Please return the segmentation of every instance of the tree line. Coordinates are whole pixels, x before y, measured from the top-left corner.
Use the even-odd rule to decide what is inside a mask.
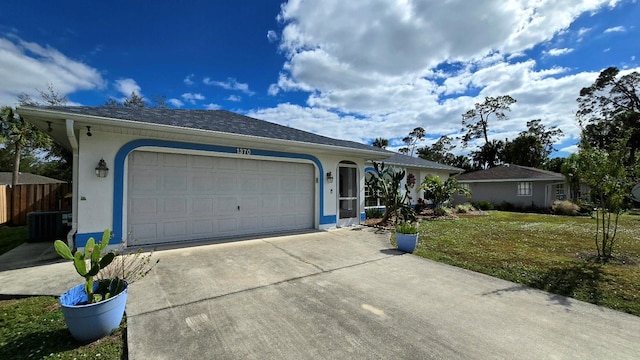
[[[526,122],[527,130],[520,132],[516,138],[503,140],[489,139],[489,129],[492,121],[499,121],[507,119],[507,113],[516,100],[508,95],[493,97],[486,97],[482,103],[476,103],[474,107],[462,114],[462,130],[464,134],[460,137],[442,136],[430,146],[417,147],[426,137],[426,130],[421,127],[414,128],[403,140],[404,146],[398,152],[412,156],[416,154],[420,158],[460,168],[469,171],[491,168],[506,163],[532,167],[549,167],[560,169],[549,157],[554,149],[553,144],[562,136],[563,132],[555,126],[547,128],[540,119],[534,119]],[[474,141],[483,143],[470,152],[468,156],[454,154],[453,150],[459,146],[466,150]],[[388,146],[388,139],[378,138],[373,141],[373,146],[384,147]]]

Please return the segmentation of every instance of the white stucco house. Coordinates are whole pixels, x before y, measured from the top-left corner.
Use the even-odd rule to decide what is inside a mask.
[[[365,199],[365,173],[372,160],[385,160],[394,154],[388,151],[355,142],[334,139],[221,110],[210,111],[151,108],[73,107],[25,107],[18,108],[17,112],[26,120],[52,136],[54,140],[73,152],[73,219],[68,241],[71,246],[82,248],[90,237],[100,238],[104,229],[109,228],[114,234],[111,244],[115,245],[124,239],[128,245],[142,245],[176,243],[200,239],[234,238],[251,235],[349,226],[364,221]]]

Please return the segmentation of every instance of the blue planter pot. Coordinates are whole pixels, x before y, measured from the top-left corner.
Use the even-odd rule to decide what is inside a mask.
[[[418,239],[418,234],[408,234],[396,233],[396,241],[398,250],[409,253],[412,253],[415,249],[417,245]]]
[[[123,317],[126,303],[128,286],[121,292],[105,301],[83,305],[76,305],[87,301],[87,296],[84,290],[84,284],[80,284],[72,288],[60,296],[60,302],[63,314],[68,328],[72,335],[77,341],[85,343],[93,341],[111,334],[113,330],[118,328]]]

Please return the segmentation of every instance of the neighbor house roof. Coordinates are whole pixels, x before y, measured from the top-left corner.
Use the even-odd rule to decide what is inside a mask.
[[[459,182],[484,182],[507,181],[563,181],[566,179],[562,174],[530,167],[506,164],[484,170],[480,170],[461,174],[456,177]]]
[[[266,138],[340,147],[381,153],[387,155],[385,150],[352,141],[336,139],[246,116],[223,110],[200,110],[152,108],[98,107],[72,106],[32,106],[19,108],[17,112],[23,111],[27,113],[34,109],[42,115],[42,111],[54,112],[58,114],[80,115],[86,118],[104,119],[105,118],[123,120],[127,122],[132,122],[163,125],[172,127],[196,129]]]
[[[28,173],[19,173],[18,184],[43,184],[64,183],[64,181],[51,178],[39,175]],[[12,184],[12,172],[0,172],[0,185],[8,185]]]
[[[381,160],[379,161],[386,163],[384,164],[399,166],[409,168],[417,168],[428,169],[443,170],[448,171],[451,173],[459,173],[463,171],[463,169],[427,160],[398,153],[393,153],[393,155],[387,159]]]

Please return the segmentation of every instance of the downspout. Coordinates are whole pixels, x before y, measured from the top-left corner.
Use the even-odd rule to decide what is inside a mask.
[[[72,165],[72,221],[71,228],[67,236],[67,243],[70,249],[75,249],[75,244],[74,237],[78,228],[78,202],[79,198],[78,193],[78,180],[79,174],[78,170],[79,166],[79,153],[78,142],[74,132],[74,121],[70,119],[66,119],[65,122],[67,135],[72,151],[73,156]]]

